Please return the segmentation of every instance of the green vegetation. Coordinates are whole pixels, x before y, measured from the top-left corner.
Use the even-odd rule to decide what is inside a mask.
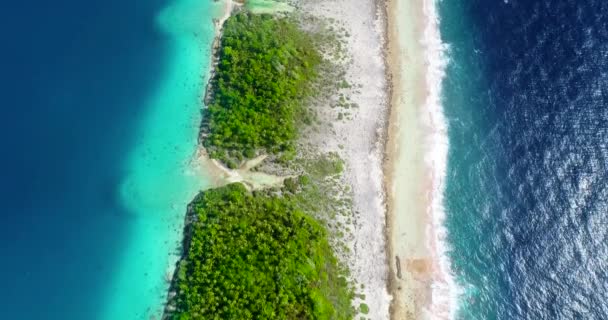
[[[336,153],[312,154],[301,145],[296,160],[296,140],[300,126],[315,122],[311,113],[304,107],[309,98],[317,98],[334,87],[351,88],[347,82],[335,83],[332,67],[322,61],[320,50],[327,54],[335,51],[331,35],[303,32],[293,18],[251,14],[243,11],[228,19],[224,27],[218,55],[218,63],[209,88],[208,106],[201,129],[202,141],[210,156],[233,168],[246,158],[252,158],[263,152],[273,154],[272,161],[300,176],[286,179],[282,188],[250,192],[240,182],[203,192],[189,206],[184,253],[174,275],[165,318],[175,320],[206,319],[351,320],[364,306],[353,307],[354,288],[348,279],[348,270],[339,263],[336,254],[343,255],[349,250],[340,239],[343,235],[342,223],[351,220],[349,189],[338,184],[345,165]],[[341,97],[340,104],[349,103],[347,98]]]
[[[360,306],[360,312],[363,314],[368,314],[369,312],[369,306],[367,304],[363,303],[361,303]]]
[[[227,20],[223,30],[218,65],[211,83],[211,100],[205,115],[202,129],[206,136],[203,142],[211,156],[233,166],[244,157],[251,158],[261,149],[273,154],[281,154],[287,159],[291,159],[295,154],[295,140],[299,123],[311,123],[312,120],[303,105],[305,98],[311,94],[312,83],[317,76],[316,70],[321,61],[321,56],[315,48],[313,38],[299,28],[296,22],[289,18],[280,18],[269,15],[255,15],[248,13],[240,13]]]
[[[175,284],[176,295],[170,303],[176,308],[170,319],[332,319],[352,319],[354,311],[350,304],[353,294],[345,277],[340,274],[337,260],[333,254],[328,241],[326,230],[314,219],[302,212],[298,207],[296,198],[288,193],[282,196],[273,195],[270,191],[250,193],[239,183],[201,193],[192,206],[195,219],[189,232],[191,237],[186,258],[179,264]],[[298,179],[294,184],[306,183],[306,179]]]

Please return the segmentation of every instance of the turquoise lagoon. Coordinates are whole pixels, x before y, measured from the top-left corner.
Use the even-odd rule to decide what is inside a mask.
[[[203,170],[194,161],[201,118],[202,99],[211,63],[211,50],[215,32],[213,20],[221,15],[223,4],[219,2],[192,0],[180,0],[171,4],[158,15],[157,24],[171,40],[171,51],[166,72],[157,90],[147,100],[147,112],[136,135],[135,148],[131,152],[125,167],[127,174],[120,191],[122,201],[133,215],[133,224],[117,271],[107,290],[108,300],[103,303],[107,306],[101,318],[105,320],[118,320],[160,318],[174,264],[179,257],[179,245],[182,239],[183,221],[187,205],[201,189],[208,187],[208,179]]]

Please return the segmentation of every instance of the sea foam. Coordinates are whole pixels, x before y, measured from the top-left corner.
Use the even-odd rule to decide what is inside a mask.
[[[444,224],[445,219],[444,196],[449,144],[447,130],[447,124],[442,105],[442,82],[446,74],[445,70],[449,61],[447,55],[448,46],[442,42],[439,28],[440,20],[437,10],[436,0],[423,0],[423,9],[425,22],[423,36],[421,41],[424,49],[426,85],[426,98],[421,121],[425,129],[425,162],[432,185],[430,193],[430,204],[427,210],[430,220],[427,231],[428,246],[431,250],[433,257],[433,283],[431,287],[432,300],[428,311],[430,319],[454,319],[457,306],[459,291],[455,283],[448,256],[447,230]]]

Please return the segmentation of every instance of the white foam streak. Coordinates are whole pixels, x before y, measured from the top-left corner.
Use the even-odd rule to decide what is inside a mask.
[[[436,0],[423,0],[423,9],[425,17],[425,23],[423,37],[421,41],[425,51],[425,68],[427,95],[422,116],[422,123],[425,127],[426,139],[425,144],[428,148],[425,153],[425,162],[432,184],[432,188],[429,192],[430,204],[427,213],[431,219],[427,229],[428,244],[433,256],[433,283],[431,288],[432,300],[428,311],[428,317],[432,319],[454,319],[457,306],[458,290],[454,280],[447,254],[447,231],[444,225],[445,218],[444,197],[448,150],[449,145],[447,131],[447,123],[443,111],[441,96],[442,83],[448,61],[446,54],[447,45],[442,43],[439,28],[439,18],[436,6]]]

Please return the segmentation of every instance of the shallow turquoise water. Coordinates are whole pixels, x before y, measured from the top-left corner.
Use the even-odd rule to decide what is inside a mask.
[[[0,34],[5,45],[0,52],[0,58],[4,63],[0,86],[2,101],[0,105],[0,248],[0,274],[4,275],[0,292],[0,319],[35,320],[131,320],[159,318],[168,286],[166,276],[176,257],[187,203],[207,184],[206,174],[190,163],[196,146],[203,90],[210,64],[210,53],[214,31],[212,20],[219,13],[222,3],[209,0],[117,0],[95,1],[58,0],[27,2],[12,1],[0,4]]]
[[[204,88],[209,72],[211,48],[214,34],[212,19],[221,14],[221,3],[196,0],[177,0],[158,15],[157,24],[172,40],[172,48],[165,75],[158,88],[148,99],[147,115],[142,119],[136,138],[135,148],[130,153],[125,169],[127,173],[120,190],[121,199],[132,215],[133,223],[117,271],[107,290],[107,307],[101,319],[113,320],[128,319],[147,319],[153,316],[160,317],[168,286],[168,277],[174,264],[178,258],[178,247],[182,236],[183,220],[187,205],[199,191],[207,186],[206,175],[191,162],[196,148]]]

